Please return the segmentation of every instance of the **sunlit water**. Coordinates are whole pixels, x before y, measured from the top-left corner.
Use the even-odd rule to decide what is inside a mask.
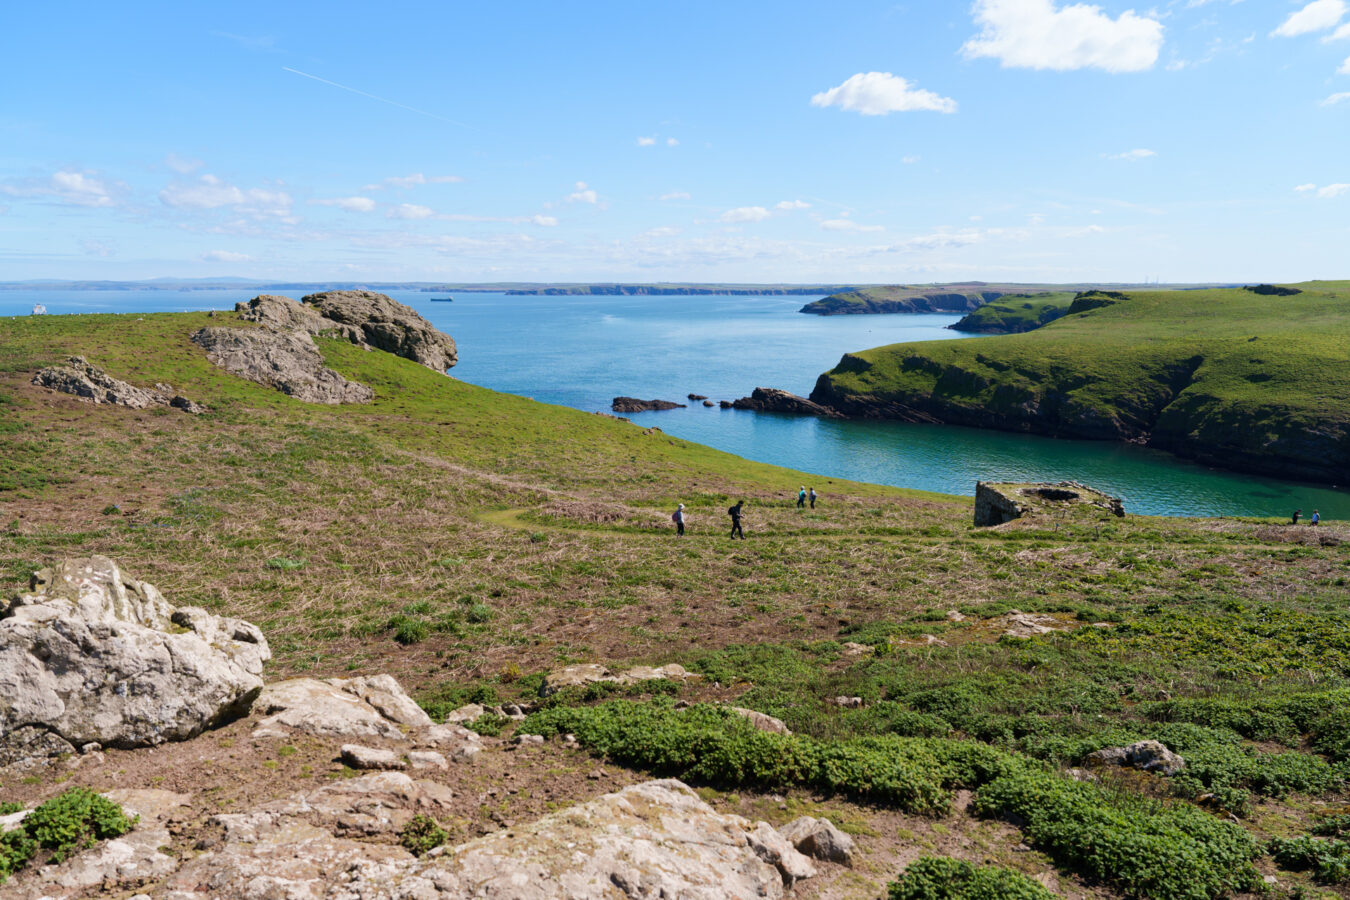
[[[1125,498],[1128,511],[1164,515],[1288,515],[1294,508],[1319,509],[1324,519],[1350,518],[1350,493],[1324,487],[1213,470],[1132,445],[1052,439],[957,427],[825,420],[706,408],[684,398],[691,392],[719,400],[746,396],[757,385],[808,394],[818,374],[832,367],[844,352],[895,342],[961,338],[947,328],[955,316],[921,315],[815,317],[796,312],[813,297],[737,296],[663,297],[552,297],[458,294],[451,303],[430,301],[439,294],[394,291],[394,297],[412,306],[457,340],[461,361],[452,374],[465,381],[583,410],[606,410],[617,395],[690,403],[689,409],[630,415],[633,421],[752,459],[820,474],[815,488],[827,496],[829,476],[956,494],[972,494],[977,480],[1078,480]],[[230,308],[250,291],[0,292],[0,315],[24,315],[40,300],[52,314],[103,312],[156,312]]]

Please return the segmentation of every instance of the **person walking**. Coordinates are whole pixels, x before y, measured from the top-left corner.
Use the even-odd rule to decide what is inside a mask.
[[[807,499],[807,490],[805,486],[801,486],[797,499],[796,507],[800,509],[804,507]]]
[[[1296,509],[1292,515],[1292,520],[1291,524],[1297,525],[1299,519],[1302,514],[1302,509]]]
[[[810,508],[814,510],[817,498],[817,494],[812,486],[809,491],[809,500]]]
[[[730,537],[732,540],[739,534],[743,541],[745,538],[741,521],[742,508],[745,500],[741,500],[727,510],[732,522]]]
[[[1312,515],[1310,522],[1311,526],[1317,526],[1320,521],[1320,516],[1319,511],[1315,509]]]
[[[685,533],[685,524],[684,513],[685,505],[680,503],[677,509],[672,515],[671,519],[676,524],[677,530],[677,536],[683,536]]]

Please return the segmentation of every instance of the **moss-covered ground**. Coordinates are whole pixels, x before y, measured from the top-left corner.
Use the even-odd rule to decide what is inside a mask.
[[[690,778],[722,806],[749,814],[808,808],[842,818],[870,850],[835,896],[878,896],[905,860],[949,854],[1034,875],[1053,870],[1065,895],[1167,897],[1244,896],[1272,873],[1284,894],[1339,892],[1336,837],[1309,831],[1347,810],[1344,780],[1350,760],[1350,529],[1247,520],[1050,518],[976,530],[969,500],[816,478],[818,508],[794,509],[802,474],[760,465],[626,423],[486,391],[379,352],[322,340],[328,364],[377,391],[373,404],[338,408],[307,405],[217,371],[187,339],[205,314],[0,319],[0,579],[17,591],[32,570],[58,557],[105,553],[179,605],[194,604],[259,623],[277,651],[268,676],[392,672],[437,715],[463,702],[535,699],[544,673],[565,662],[682,663],[704,677],[690,684],[572,690],[548,698],[528,727],[567,732],[617,766]],[[209,408],[203,415],[89,405],[30,385],[34,370],[76,352],[135,384],[166,383]],[[1144,738],[1158,739],[1189,760],[1180,777],[1104,768],[1082,783],[1067,776],[1095,750]],[[794,737],[758,736],[712,704],[727,700],[784,718]],[[1029,639],[1005,636],[1010,610],[1044,614],[1057,630]],[[726,506],[745,497],[747,541],[728,542]],[[677,501],[688,504],[689,535],[675,539],[668,516]],[[1006,882],[1025,892],[1025,879],[960,871],[974,883]],[[1267,844],[1306,836],[1315,844]]]

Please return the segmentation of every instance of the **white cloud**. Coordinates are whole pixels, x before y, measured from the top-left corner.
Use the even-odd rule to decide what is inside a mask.
[[[351,212],[372,212],[376,206],[375,201],[369,198],[360,196],[342,198],[322,199],[310,201],[316,205],[331,206]]]
[[[983,31],[963,45],[962,50],[970,58],[988,57],[1000,60],[1002,66],[1063,71],[1085,68],[1096,68],[1115,73],[1147,70],[1156,63],[1163,40],[1163,25],[1156,19],[1127,10],[1114,20],[1097,6],[1080,3],[1057,8],[1052,0],[976,0],[973,16]]]
[[[589,188],[587,184],[580,181],[576,183],[576,190],[565,199],[569,202],[582,202],[594,205],[598,203],[598,193],[593,189]]]
[[[907,79],[885,72],[856,73],[838,86],[814,95],[811,99],[811,105],[819,107],[837,106],[843,109],[871,116],[907,111],[934,111],[953,114],[957,109],[956,101],[926,90],[915,89]]]
[[[1331,95],[1322,101],[1320,105],[1325,106],[1330,106],[1335,105],[1343,101],[1350,100],[1350,92],[1340,92]],[[1350,68],[1350,60],[1347,60],[1347,66],[1342,68]],[[1350,75],[1350,70],[1345,73]]]
[[[888,247],[889,252],[905,252],[928,251],[963,247],[982,242],[988,234],[993,233],[974,229],[968,229],[958,232],[942,231],[910,238]]]
[[[1337,74],[1350,75],[1350,57],[1347,57],[1346,59],[1338,69]]]
[[[1349,8],[1345,0],[1313,0],[1301,9],[1293,13],[1277,28],[1272,32],[1270,36],[1292,37],[1332,28],[1338,24]]]
[[[556,217],[537,214],[529,218],[531,223],[539,226],[548,227],[558,226],[559,221]]]
[[[204,163],[200,160],[181,157],[175,153],[169,152],[165,159],[165,164],[172,170],[181,175],[187,175],[192,173],[203,167]]]
[[[649,237],[653,238],[670,237],[677,236],[680,232],[679,227],[669,226],[661,226],[649,230],[641,234],[640,237]]]
[[[114,188],[125,189],[125,184],[110,185],[91,171],[60,170],[45,178],[29,178],[0,182],[0,194],[18,197],[47,198],[62,204],[89,207],[110,207],[116,205],[113,194]]]
[[[202,254],[200,258],[204,261],[209,261],[231,263],[239,263],[252,261],[252,257],[246,254],[236,252],[221,250],[213,250]]]
[[[1316,198],[1325,199],[1332,199],[1350,192],[1350,183],[1334,183],[1319,187],[1310,183],[1296,186],[1294,190],[1300,193],[1315,193]]]
[[[675,138],[671,137],[666,140],[667,146],[673,147],[678,145],[679,141]]]
[[[722,221],[730,223],[745,223],[762,221],[770,217],[769,211],[763,207],[757,206],[733,208],[719,216]]]
[[[653,147],[657,142],[656,137],[638,137],[636,142],[638,147]]]
[[[1134,162],[1156,156],[1156,152],[1150,149],[1139,148],[1115,154],[1103,154],[1104,158],[1111,160],[1118,160]]]
[[[425,219],[434,215],[434,211],[428,207],[415,204],[403,203],[389,210],[386,218],[412,220]]]
[[[1350,22],[1341,25],[1332,33],[1323,37],[1322,39],[1323,43],[1347,39],[1350,39]]]
[[[921,157],[917,155],[909,155],[901,158],[900,163],[908,165],[917,163],[920,161]]]
[[[1086,226],[1070,229],[1063,233],[1065,237],[1080,237],[1094,235],[1103,233],[1107,230],[1103,226],[1092,224]]]
[[[80,243],[81,250],[87,255],[103,257],[107,257],[111,255],[115,252],[115,248],[113,244],[103,241],[92,239],[82,239]]]
[[[403,189],[430,184],[455,183],[461,183],[464,179],[459,176],[452,175],[428,176],[422,173],[415,173],[409,176],[397,177],[389,177],[378,183],[365,185],[361,190],[365,191],[380,190],[388,188]]]
[[[659,196],[660,201],[683,200],[687,200],[691,199],[691,195],[687,192],[681,191],[676,191]]]
[[[160,192],[159,198],[165,205],[180,209],[199,210],[210,210],[222,208],[233,208],[245,213],[258,216],[289,217],[292,202],[291,197],[283,191],[258,188],[243,189],[225,182],[214,175],[207,174],[200,177],[196,182],[176,183],[169,185]]]
[[[823,220],[819,225],[823,230],[834,231],[863,232],[878,232],[886,230],[883,225],[864,225],[846,218]]]
[[[776,204],[776,209],[787,211],[794,210],[799,210],[811,208],[811,204],[800,200],[793,200],[789,201],[785,200]]]

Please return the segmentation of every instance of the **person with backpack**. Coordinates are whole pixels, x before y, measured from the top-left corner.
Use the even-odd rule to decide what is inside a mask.
[[[1313,526],[1317,526],[1320,522],[1320,516],[1319,511],[1315,509],[1311,517],[1310,524]]]
[[[811,487],[809,491],[809,500],[810,508],[814,510],[815,506],[817,497],[818,496],[813,487]]]
[[[684,511],[685,505],[680,503],[676,511],[672,514],[671,519],[676,525],[677,529],[677,537],[685,535],[685,528]]]
[[[807,495],[807,491],[805,486],[802,486],[799,491],[796,505],[799,509],[805,506]]]
[[[743,541],[745,538],[741,521],[741,514],[744,500],[739,500],[736,504],[728,509],[732,522],[730,537],[732,540],[739,534]]]

